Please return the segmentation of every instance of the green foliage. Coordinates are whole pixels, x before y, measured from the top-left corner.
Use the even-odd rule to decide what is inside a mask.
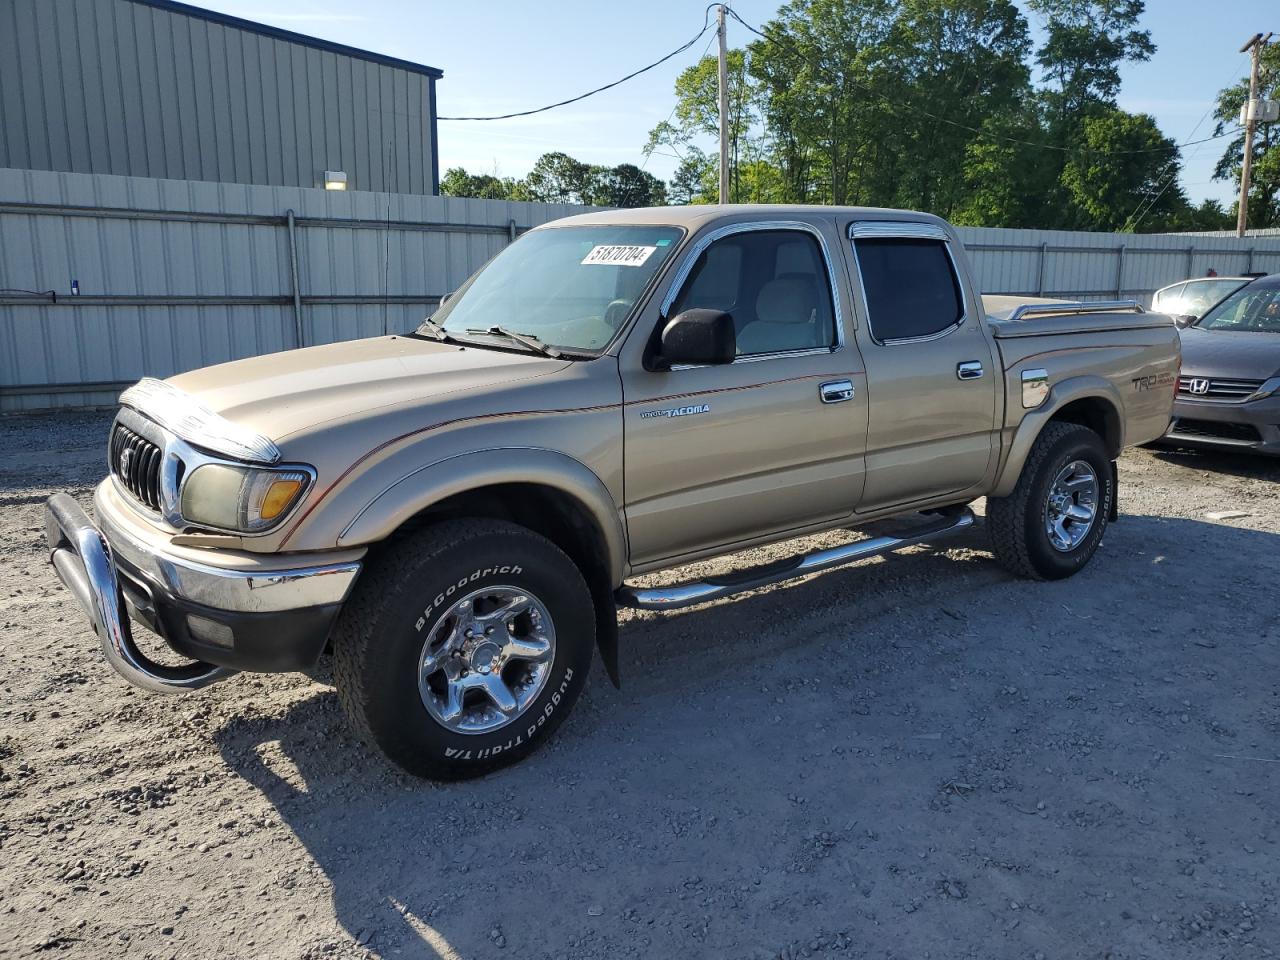
[[[764,36],[729,54],[731,201],[855,204],[924,209],[965,224],[1090,229],[1163,229],[1220,219],[1212,205],[1192,208],[1177,183],[1178,149],[1146,115],[1125,113],[1116,106],[1123,63],[1149,59],[1156,48],[1142,26],[1143,0],[1026,0],[1043,27],[1043,44],[1034,51],[1027,22],[1013,0],[791,0],[761,29]],[[671,119],[653,128],[646,150],[680,158],[668,200],[679,203],[713,202],[717,194],[717,159],[708,149],[717,134],[716,61],[709,56],[679,75]],[[1041,80],[1033,84],[1033,63]]]
[[[1280,227],[1280,124],[1257,124],[1251,173],[1251,188],[1248,200],[1248,223],[1251,228]],[[1248,96],[1249,82],[1246,78],[1220,91],[1214,115],[1217,121],[1214,134],[1220,134],[1238,125],[1241,108]],[[1280,99],[1280,44],[1273,44],[1265,48],[1261,56],[1260,80],[1258,94],[1260,99]],[[1242,131],[1229,141],[1215,168],[1214,179],[1234,181],[1238,187],[1243,159],[1244,135]],[[1235,218],[1232,214],[1230,226],[1234,226]]]
[[[1097,110],[1083,118],[1077,143],[1083,148],[1069,154],[1061,175],[1061,183],[1069,200],[1074,228],[1117,232],[1129,226],[1135,210],[1135,198],[1144,198],[1138,207],[1150,223],[1162,224],[1186,201],[1181,192],[1171,187],[1179,168],[1176,145],[1160,132],[1153,118],[1145,114],[1131,114],[1117,109]]]
[[[455,167],[447,170],[440,182],[440,191],[443,195],[455,197],[468,197],[488,199],[511,199],[516,182],[509,178],[504,179],[490,174],[471,174],[461,167]]]
[[[618,207],[635,207],[661,205],[666,202],[666,186],[661,180],[632,164],[622,164],[614,167],[592,166],[560,152],[546,153],[536,161],[527,178],[520,180],[484,174],[474,175],[459,167],[448,169],[441,181],[441,193],[446,196],[570,203]]]
[[[1138,23],[1144,10],[1144,0],[1028,0],[1027,7],[1044,18],[1047,37],[1035,60],[1050,79],[1050,87],[1044,93],[1065,120],[1077,115],[1091,103],[1114,105],[1120,86],[1119,66],[1125,61],[1147,61],[1156,50],[1148,31],[1138,29]]]

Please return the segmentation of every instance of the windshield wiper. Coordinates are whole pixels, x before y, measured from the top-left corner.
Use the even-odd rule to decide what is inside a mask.
[[[448,342],[457,343],[458,341],[447,332],[444,327],[437,323],[432,319],[428,317],[423,320],[414,332],[417,334],[422,335],[441,342]]]
[[[530,349],[551,358],[560,358],[562,352],[556,347],[546,344],[532,335],[510,330],[502,326],[495,325],[487,329],[468,329],[465,333],[472,334],[493,335],[505,337]]]

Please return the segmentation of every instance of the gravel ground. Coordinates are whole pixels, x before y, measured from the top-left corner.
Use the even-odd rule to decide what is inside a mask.
[[[197,695],[171,699],[134,691],[107,670],[78,611],[45,562],[41,505],[48,493],[68,488],[85,500],[101,471],[106,414],[0,419],[0,537],[0,957],[565,958],[691,957],[1058,958],[1268,958],[1280,951],[1280,747],[1279,462],[1137,449],[1121,460],[1121,516],[1094,562],[1075,579],[1050,585],[1013,580],[992,562],[979,528],[937,553],[921,550],[673,615],[623,615],[623,691],[614,691],[597,667],[586,695],[552,744],[522,765],[480,781],[440,787],[398,775],[349,737],[331,687],[303,676],[238,677]]]

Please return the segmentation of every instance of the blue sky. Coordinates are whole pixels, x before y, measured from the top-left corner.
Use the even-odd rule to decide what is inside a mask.
[[[694,35],[702,23],[705,0],[653,0],[643,5],[565,0],[541,4],[503,0],[467,3],[445,0],[195,0],[204,7],[437,67],[446,73],[437,90],[441,115],[497,114],[539,106],[583,92],[657,59]],[[671,112],[674,79],[682,68],[697,61],[711,36],[710,32],[696,46],[649,73],[584,102],[536,116],[496,122],[439,122],[441,168],[459,165],[473,171],[522,176],[541,153],[559,149],[593,164],[640,163],[648,131]],[[1121,106],[1153,114],[1164,132],[1179,142],[1211,135],[1213,119],[1202,120],[1219,88],[1247,73],[1248,58],[1237,50],[1253,31],[1280,30],[1280,4],[1274,0],[1148,0],[1144,22],[1158,48],[1150,62],[1125,66]],[[1194,202],[1209,196],[1230,203],[1232,185],[1210,180],[1222,143],[1215,141],[1184,149],[1183,187]],[[732,5],[743,18],[757,25],[770,18],[779,6],[775,0],[736,0]],[[676,161],[655,155],[645,168],[666,179]],[[730,45],[745,45],[751,35],[730,20]]]

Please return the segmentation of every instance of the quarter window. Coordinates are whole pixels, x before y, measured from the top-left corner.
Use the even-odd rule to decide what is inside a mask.
[[[817,240],[809,234],[790,230],[742,232],[714,242],[700,255],[670,312],[671,316],[690,308],[711,308],[731,314],[737,335],[738,357],[834,346],[836,339],[830,280]]]
[[[869,314],[869,323],[873,336],[881,342],[922,338],[941,333],[960,323],[964,316],[963,299],[953,264],[943,241],[921,238],[887,237],[868,237],[855,239],[855,249]]]

